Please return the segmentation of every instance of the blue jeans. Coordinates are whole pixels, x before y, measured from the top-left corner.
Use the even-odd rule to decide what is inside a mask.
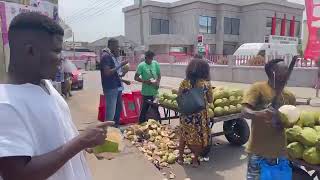
[[[247,179],[248,180],[259,180],[261,172],[260,163],[262,160],[266,160],[270,165],[276,165],[278,163],[277,159],[272,159],[264,158],[264,157],[253,154],[249,154],[248,159]],[[279,160],[287,160],[284,158],[279,158]]]
[[[104,90],[104,94],[106,99],[106,109],[105,120],[108,121],[114,121],[115,123],[115,127],[119,127],[120,123],[120,116],[122,109],[122,91],[119,91],[119,89],[112,89],[110,90]]]

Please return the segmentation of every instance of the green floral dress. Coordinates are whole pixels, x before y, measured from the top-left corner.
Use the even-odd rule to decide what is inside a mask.
[[[196,114],[188,115],[182,115],[180,118],[180,124],[181,136],[185,142],[189,145],[199,145],[205,147],[207,146],[209,142],[209,138],[211,130],[210,130],[209,126],[208,109],[210,107],[206,107],[208,108]],[[212,87],[210,82],[205,80],[198,80],[195,87],[199,88],[203,88],[207,90],[207,96],[204,97],[206,102],[208,102],[207,97],[208,96],[212,96],[212,90],[211,92]],[[189,80],[185,80],[180,84],[180,88],[179,91],[182,92],[186,90],[188,90],[192,88],[192,86]]]

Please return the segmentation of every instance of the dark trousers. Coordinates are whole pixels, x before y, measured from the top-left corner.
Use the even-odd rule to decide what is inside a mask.
[[[146,102],[149,100],[150,101],[154,101],[155,97],[153,96],[143,96],[143,102],[141,110],[139,119],[139,123],[143,123],[147,121],[147,114],[150,108],[151,107],[153,111],[153,112],[157,113],[157,116],[160,117],[160,114],[157,108],[155,107],[150,106],[150,104]]]

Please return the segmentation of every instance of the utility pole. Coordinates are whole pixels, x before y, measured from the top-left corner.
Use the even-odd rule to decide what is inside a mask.
[[[144,46],[144,33],[143,26],[144,28],[143,19],[143,10],[142,1],[144,0],[139,0],[139,6],[140,20],[140,32],[141,42],[141,46]]]
[[[76,55],[75,46],[75,42],[74,31],[72,35],[73,35],[73,60],[75,60]]]

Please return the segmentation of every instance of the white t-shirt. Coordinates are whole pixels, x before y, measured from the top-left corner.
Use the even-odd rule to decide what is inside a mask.
[[[49,80],[44,80],[43,84],[45,88],[31,84],[16,85],[4,84],[0,84],[0,157],[21,156],[29,156],[31,157],[45,154],[54,150],[60,147],[78,135],[78,131],[72,121],[71,114],[68,106],[65,101],[54,88]],[[85,157],[83,151],[70,160],[60,169],[47,180],[91,180],[91,175],[87,166]]]

